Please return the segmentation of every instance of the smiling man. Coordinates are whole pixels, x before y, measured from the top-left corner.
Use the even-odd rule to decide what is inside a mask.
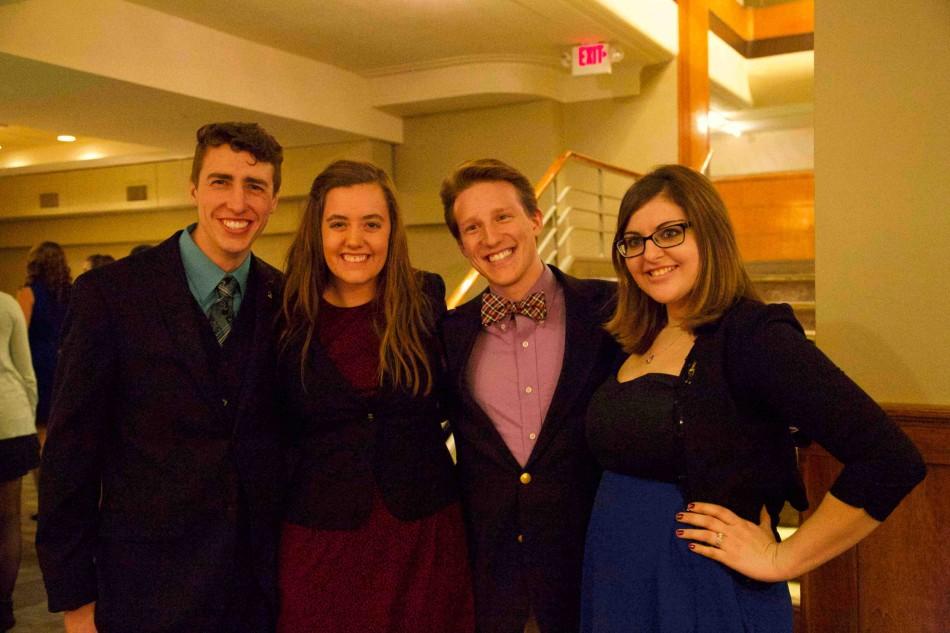
[[[474,575],[476,615],[479,633],[568,633],[578,629],[581,567],[586,527],[599,474],[584,440],[584,416],[590,396],[610,369],[616,346],[601,326],[613,310],[614,284],[596,280],[578,280],[542,262],[535,242],[542,229],[542,219],[530,181],[513,167],[492,158],[463,163],[443,183],[441,191],[445,220],[462,253],[490,285],[483,294],[446,315],[443,329],[449,372],[456,396],[452,416]]]
[[[82,275],[75,285],[65,327],[40,481],[40,510],[37,545],[51,611],[64,611],[67,633],[226,632],[261,633],[272,630],[276,601],[274,562],[283,459],[278,428],[274,417],[271,326],[279,305],[280,273],[250,253],[277,204],[282,158],[282,147],[256,123],[210,123],[199,130],[189,190],[197,208],[197,222],[147,251]]]

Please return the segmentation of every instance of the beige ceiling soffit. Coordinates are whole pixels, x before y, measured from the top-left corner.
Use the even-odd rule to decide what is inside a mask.
[[[671,61],[678,51],[677,11],[675,3],[669,0],[563,0],[589,17],[601,23],[606,24],[622,38],[623,45],[632,49],[627,51],[628,56],[633,54],[646,65]]]
[[[430,69],[376,76],[372,79],[375,106],[402,115],[438,112],[453,109],[480,107],[537,99],[547,99],[567,103],[639,95],[641,66],[625,63],[615,67],[613,74],[582,77],[574,77],[563,67],[520,62],[501,62],[495,61],[436,66]]]
[[[754,104],[753,95],[750,86],[748,74],[748,61],[711,31],[708,35],[708,56],[710,87],[711,92],[719,96],[723,96],[735,107],[747,107]]]
[[[32,0],[0,6],[0,52],[187,96],[391,142],[402,142],[403,130],[400,118],[371,107],[371,87],[365,78],[333,66],[258,44],[121,0],[85,0],[79,3],[56,0]],[[228,51],[227,59],[221,59],[218,51]]]
[[[81,139],[75,143],[65,144],[55,142],[10,152],[5,151],[0,154],[0,174],[7,175],[99,167],[138,162],[149,162],[172,159],[173,155],[158,148],[99,139]]]
[[[758,58],[795,52],[814,50],[814,0],[794,0],[766,7],[745,7],[732,0],[709,0],[710,18],[710,28],[734,49],[748,59]]]

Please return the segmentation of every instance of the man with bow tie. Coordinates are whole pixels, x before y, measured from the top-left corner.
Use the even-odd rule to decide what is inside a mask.
[[[482,295],[448,313],[443,326],[449,376],[455,395],[451,419],[455,435],[474,577],[476,616],[479,633],[565,633],[577,630],[581,570],[585,533],[599,472],[586,448],[583,418],[591,395],[609,371],[616,344],[601,326],[613,311],[615,287],[610,282],[576,279],[542,262],[535,243],[543,225],[532,185],[522,173],[497,159],[484,159],[462,163],[442,184],[441,195],[446,223],[463,254],[490,285]]]
[[[280,304],[281,273],[250,253],[278,202],[283,154],[279,143],[256,123],[214,123],[199,128],[189,190],[197,210],[197,222],[147,251],[82,275],[75,284],[64,328],[48,435],[40,475],[37,547],[51,611],[63,611],[66,633],[270,633],[276,613],[276,549],[284,466],[271,367],[274,356],[273,323]]]

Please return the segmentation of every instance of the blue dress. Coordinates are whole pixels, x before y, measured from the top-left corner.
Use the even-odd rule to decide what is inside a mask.
[[[689,527],[674,520],[686,503],[676,482],[683,469],[682,444],[674,418],[678,377],[664,374],[651,374],[620,384],[613,373],[593,396],[588,415],[587,433],[591,448],[605,469],[595,500],[587,536],[582,587],[581,630],[586,633],[792,633],[792,609],[787,584],[753,582],[719,563],[688,550],[688,541],[676,537],[675,529]]]
[[[33,365],[37,380],[38,394],[36,425],[41,426],[46,424],[50,409],[60,336],[67,305],[58,301],[55,295],[43,282],[35,281],[29,285],[34,295],[34,303],[28,329],[28,333]]]

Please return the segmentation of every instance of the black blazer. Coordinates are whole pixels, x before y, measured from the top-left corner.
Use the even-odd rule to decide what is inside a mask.
[[[758,523],[760,507],[766,505],[776,526],[780,509],[787,499],[801,511],[808,505],[798,468],[790,427],[797,427],[842,462],[845,467],[830,490],[837,498],[853,506],[864,508],[874,519],[883,520],[925,475],[925,465],[910,439],[889,419],[881,408],[806,338],[789,305],[767,305],[742,299],[719,320],[698,328],[696,342],[685,362],[678,391],[679,429],[683,436],[685,456],[681,484],[688,501],[706,501],[724,505],[748,520]]]
[[[206,323],[188,288],[176,235],[145,253],[84,274],[77,279],[63,335],[47,444],[43,454],[37,546],[51,611],[69,610],[95,600],[99,631],[216,631],[224,610],[233,608],[235,583],[256,584],[276,606],[275,547],[281,500],[283,453],[273,411],[273,323],[279,303],[280,273],[256,258],[252,260],[244,306],[253,308],[253,340],[243,368],[243,383],[238,400],[224,398],[205,351]]]
[[[286,521],[318,529],[353,530],[364,524],[371,512],[374,495],[378,492],[389,511],[400,520],[409,521],[429,516],[457,499],[456,479],[451,458],[445,444],[441,423],[445,416],[437,397],[443,386],[442,354],[435,329],[426,344],[437,380],[430,396],[414,396],[406,391],[383,387],[376,396],[367,398],[360,395],[350,386],[315,337],[305,369],[303,387],[301,383],[299,345],[292,345],[281,353],[280,382],[286,391],[287,415],[293,430],[290,443],[293,448],[291,483]],[[445,309],[445,286],[440,276],[421,272],[423,288],[432,308],[431,323],[435,326]]]
[[[586,446],[584,431],[585,412],[591,396],[609,369],[616,343],[601,327],[613,310],[615,285],[604,281],[575,279],[551,267],[564,292],[566,311],[565,357],[556,389],[536,445],[524,469],[517,463],[485,412],[476,404],[466,384],[466,366],[480,328],[480,296],[446,315],[443,327],[450,381],[456,395],[452,416],[460,473],[460,486],[473,564],[477,627],[480,633],[522,633],[529,611],[533,612],[543,633],[565,633],[578,629],[581,570],[586,528],[600,472]],[[530,483],[522,483],[522,473],[531,474]]]

